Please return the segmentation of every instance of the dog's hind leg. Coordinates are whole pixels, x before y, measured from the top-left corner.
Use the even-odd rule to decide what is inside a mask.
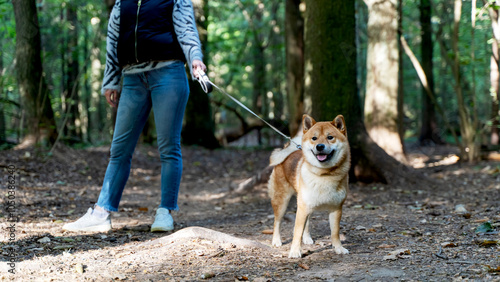
[[[329,218],[331,231],[331,235],[332,245],[335,250],[336,254],[348,254],[349,252],[347,249],[343,248],[341,243],[339,234],[340,226],[340,221],[342,214],[342,207],[340,207],[340,208],[334,211],[329,214]]]
[[[273,234],[272,245],[278,247],[282,245],[280,233],[280,226],[283,218],[286,212],[287,207],[290,200],[293,194],[291,193],[283,193],[286,191],[279,191],[282,193],[278,193],[275,190],[274,196],[271,200],[272,205],[274,212],[274,227]]]
[[[314,242],[310,234],[310,215],[307,219],[305,226],[304,231],[302,238],[302,242],[305,244],[313,244]]]

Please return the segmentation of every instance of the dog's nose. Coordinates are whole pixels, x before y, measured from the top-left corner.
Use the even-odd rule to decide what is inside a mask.
[[[316,150],[319,151],[321,151],[325,149],[325,145],[323,144],[319,144],[316,146]]]

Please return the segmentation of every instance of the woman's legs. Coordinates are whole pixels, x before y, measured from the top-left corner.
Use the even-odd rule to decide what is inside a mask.
[[[129,176],[132,156],[136,146],[138,139],[147,120],[151,109],[151,99],[149,94],[148,85],[145,74],[135,74],[125,75],[123,81],[123,89],[120,97],[115,127],[111,149],[110,161],[108,165],[102,187],[97,204],[100,207],[108,211],[117,211],[118,207],[124,188]]]
[[[184,66],[182,62],[177,62],[159,69],[150,71],[146,73],[151,92],[151,97],[156,127],[159,153],[162,166],[161,171],[161,199],[160,208],[164,208],[170,210],[178,210],[177,200],[182,172],[182,159],[180,143],[183,117],[189,94],[189,88]]]

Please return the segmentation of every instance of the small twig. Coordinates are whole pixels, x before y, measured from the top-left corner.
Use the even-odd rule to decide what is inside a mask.
[[[435,256],[442,259],[447,260],[450,258],[446,257],[448,256],[442,255],[442,248],[440,245],[440,249],[438,253],[436,254],[432,254]]]
[[[205,257],[208,258],[212,258],[217,257],[223,254],[225,254],[225,250],[222,250],[214,254],[207,256]]]
[[[475,262],[467,261],[449,261],[446,263],[453,263],[468,264],[476,264]]]

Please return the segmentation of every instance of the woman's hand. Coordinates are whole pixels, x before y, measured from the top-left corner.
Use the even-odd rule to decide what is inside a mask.
[[[205,65],[202,61],[194,59],[192,63],[192,68],[193,74],[198,80],[199,76],[198,71],[206,72],[206,68],[207,69]]]
[[[119,101],[120,95],[118,91],[113,89],[106,89],[105,92],[105,96],[108,103],[111,107],[117,107]]]

